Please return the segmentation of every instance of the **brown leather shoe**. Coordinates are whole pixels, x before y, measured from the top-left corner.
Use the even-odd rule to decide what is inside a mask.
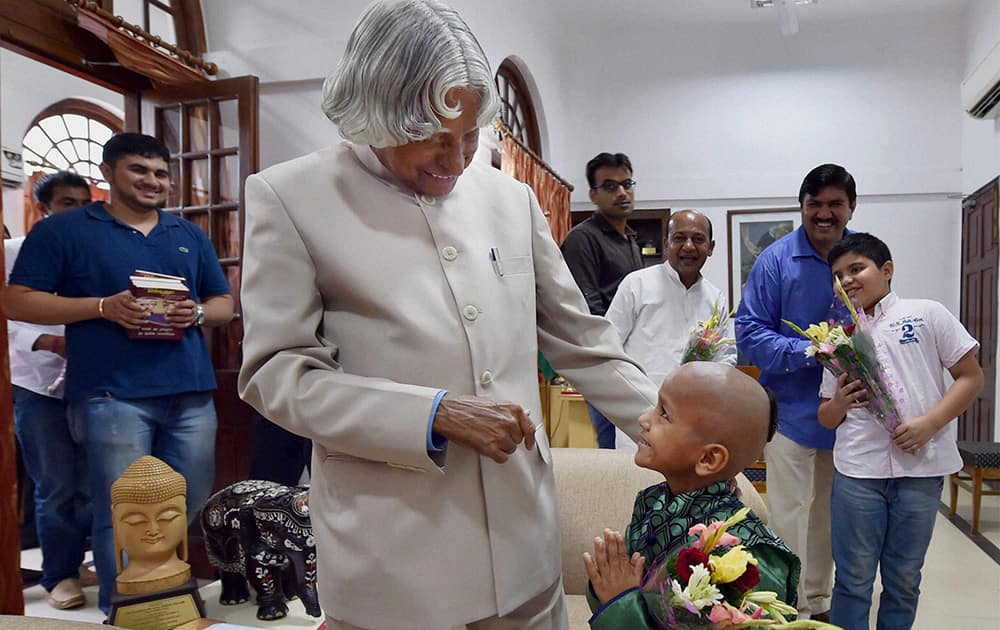
[[[61,610],[79,607],[85,605],[85,597],[83,593],[78,579],[74,578],[65,578],[56,585],[50,592],[48,599],[48,603],[55,608]]]
[[[830,623],[830,612],[828,609],[827,611],[820,613],[810,615],[810,619],[813,620],[825,623]]]

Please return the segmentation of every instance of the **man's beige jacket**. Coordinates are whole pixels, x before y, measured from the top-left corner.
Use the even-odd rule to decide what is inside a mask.
[[[560,543],[549,448],[542,422],[537,375],[537,351],[634,439],[638,433],[637,417],[656,402],[656,388],[623,352],[616,332],[605,319],[591,316],[553,240],[534,194],[527,186],[483,164],[473,163],[444,198],[422,197],[396,187],[370,148],[341,144],[270,168],[248,179],[242,305],[245,325],[244,360],[239,382],[241,396],[272,421],[314,441],[310,506],[318,553],[320,601],[327,615],[366,628],[442,628],[511,611],[555,583],[560,577]],[[512,401],[531,411],[538,448],[528,452],[523,445],[501,465],[456,443],[432,460],[427,448],[429,417],[438,391]]]

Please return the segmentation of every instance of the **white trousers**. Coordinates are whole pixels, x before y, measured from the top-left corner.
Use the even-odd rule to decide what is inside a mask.
[[[458,626],[454,630],[568,630],[568,620],[561,577],[555,584],[503,617],[495,616]],[[363,628],[335,619],[329,615],[326,617],[328,630],[364,630]],[[461,593],[456,593],[455,597],[461,597]]]
[[[798,588],[799,619],[808,619],[809,615],[829,611],[831,601],[834,563],[832,558],[830,501],[834,468],[832,450],[809,448],[795,442],[778,432],[765,448],[767,500],[769,507],[769,525],[801,560],[802,570]]]

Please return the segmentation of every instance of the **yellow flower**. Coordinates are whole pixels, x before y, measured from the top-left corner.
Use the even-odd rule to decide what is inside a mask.
[[[812,324],[805,330],[805,335],[811,339],[819,343],[826,341],[830,333],[830,327],[828,323],[824,321],[817,324]]]
[[[721,556],[712,556],[709,561],[711,570],[712,582],[718,584],[723,584],[735,581],[745,572],[748,564],[757,564],[756,559],[741,545],[737,545]]]

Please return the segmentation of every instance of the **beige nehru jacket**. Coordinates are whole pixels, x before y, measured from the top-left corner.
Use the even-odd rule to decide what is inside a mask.
[[[318,549],[320,602],[328,615],[367,628],[441,628],[510,611],[556,582],[560,573],[560,544],[548,443],[544,434],[537,382],[537,350],[634,439],[638,432],[637,417],[656,402],[656,388],[623,353],[615,331],[603,318],[590,316],[530,188],[487,166],[472,163],[447,197],[423,198],[395,187],[371,149],[344,143],[270,168],[246,180],[247,211],[242,299],[245,326],[244,359],[239,382],[241,396],[271,420],[314,441],[311,514]],[[449,444],[441,468],[426,454],[426,439],[431,403],[439,389],[520,403],[539,426],[534,452],[521,446],[506,464],[498,464],[457,444]],[[501,276],[489,259],[491,247],[499,251]]]

